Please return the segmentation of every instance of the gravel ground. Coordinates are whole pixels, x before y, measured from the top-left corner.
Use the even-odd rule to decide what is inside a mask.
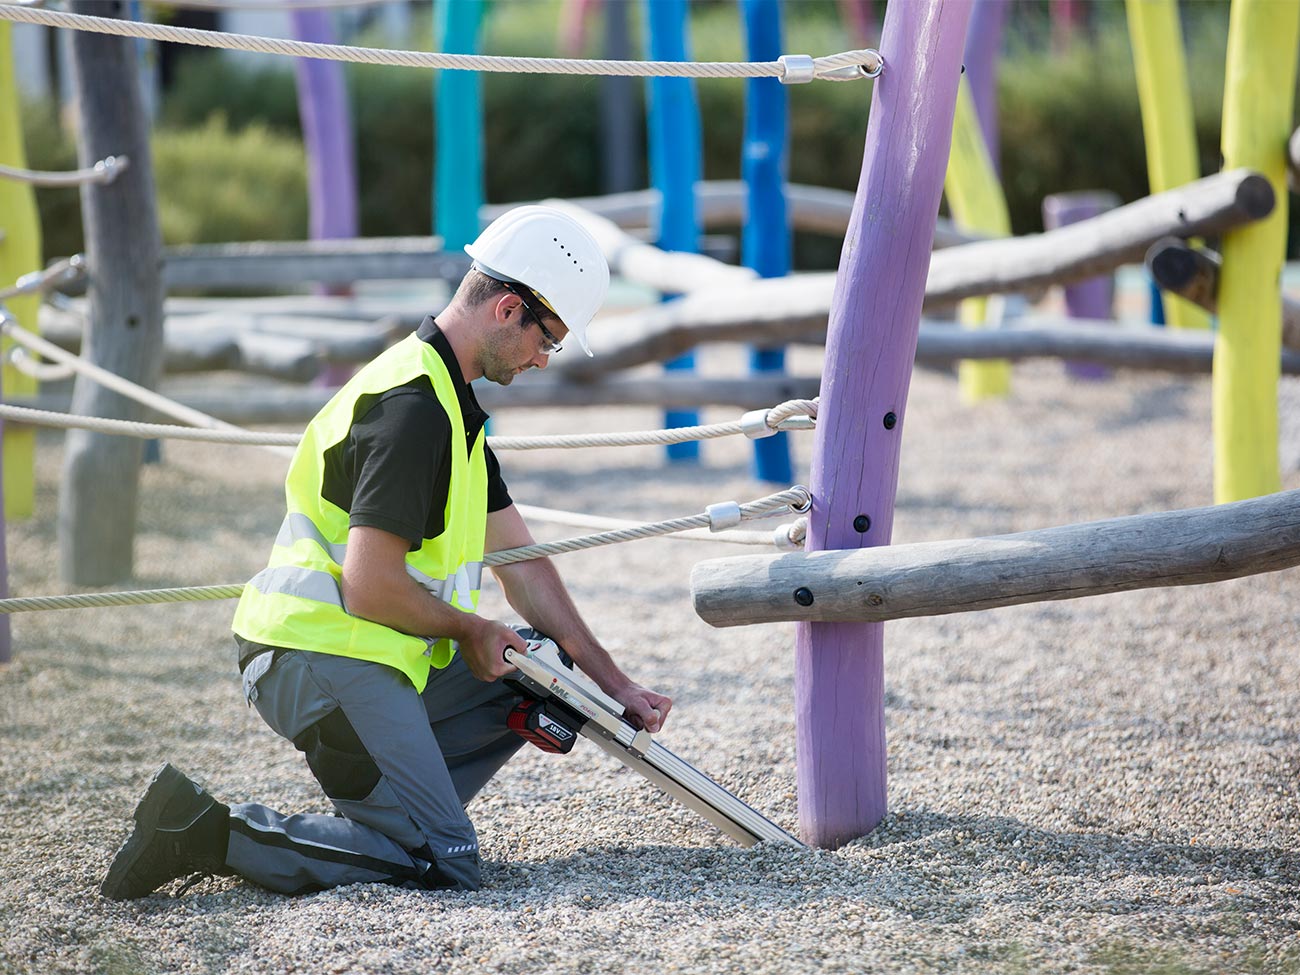
[[[15,657],[0,678],[0,972],[721,972],[1300,972],[1299,654],[1300,575],[1286,572],[1209,586],[1141,592],[888,624],[886,665],[890,814],[872,834],[835,851],[739,847],[588,744],[564,759],[527,748],[471,807],[487,859],[485,889],[475,893],[427,893],[358,886],[290,900],[228,878],[122,905],[101,900],[96,889],[152,769],[169,759],[226,800],[256,799],[299,812],[328,810],[302,760],[241,703],[228,630],[231,602],[24,614],[13,619]],[[1106,384],[1068,381],[1057,364],[1018,366],[1011,399],[965,408],[950,374],[917,372],[907,414],[895,542],[964,537],[1210,503],[1209,381],[1127,373]],[[695,560],[744,551],[726,543],[652,540],[566,556],[560,565],[596,630],[636,678],[675,697],[676,710],[660,740],[792,831],[797,825],[792,687],[793,624],[714,631],[692,613],[687,576]],[[175,444],[143,474],[134,588],[241,582],[261,567],[281,512],[282,461],[247,448]],[[746,443],[713,442],[699,467],[667,468],[657,447],[513,454],[504,463],[518,501],[650,521],[768,492],[749,478]],[[54,557],[61,436],[41,434],[37,517],[9,528],[10,585],[15,594],[63,592]],[[658,427],[650,409],[503,412],[496,433]],[[1300,487],[1292,422],[1297,392],[1289,386],[1285,487]],[[806,477],[813,438],[795,440],[797,464]],[[705,421],[734,419],[734,411],[708,411]],[[543,538],[574,532],[539,526]]]

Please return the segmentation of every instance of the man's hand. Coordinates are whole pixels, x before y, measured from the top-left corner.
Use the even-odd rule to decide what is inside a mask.
[[[655,733],[661,730],[672,707],[671,699],[636,684],[631,684],[623,691],[614,695],[615,699],[625,707],[624,717],[636,727]]]
[[[458,640],[458,652],[462,654],[473,676],[482,681],[490,682],[513,672],[516,668],[505,660],[504,652],[507,646],[521,653],[526,652],[527,644],[515,630],[496,621],[466,613],[467,632]]]

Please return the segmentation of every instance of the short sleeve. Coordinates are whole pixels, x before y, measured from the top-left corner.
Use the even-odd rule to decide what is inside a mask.
[[[501,474],[500,465],[493,451],[485,444],[484,448],[488,482],[487,499],[487,512],[493,512],[509,507],[513,502],[505,482]]]
[[[407,539],[414,546],[420,544],[430,527],[431,513],[440,524],[445,510],[450,476],[451,422],[438,399],[417,389],[397,389],[386,394],[351,426],[350,462],[353,490],[349,527],[375,527]]]

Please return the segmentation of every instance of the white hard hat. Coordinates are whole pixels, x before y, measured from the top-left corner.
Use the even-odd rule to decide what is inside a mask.
[[[473,243],[464,248],[480,271],[499,280],[522,283],[539,295],[576,338],[588,356],[592,355],[585,333],[589,323],[605,300],[609,283],[609,267],[597,242],[581,224],[561,211],[540,205],[527,205],[512,209],[492,222]]]

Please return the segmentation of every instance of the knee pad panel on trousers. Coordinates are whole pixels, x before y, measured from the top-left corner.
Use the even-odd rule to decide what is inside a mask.
[[[294,746],[304,753],[308,765],[327,795],[332,799],[360,801],[372,793],[381,778],[380,770],[362,743],[342,709],[337,709],[307,728],[293,739]]]

